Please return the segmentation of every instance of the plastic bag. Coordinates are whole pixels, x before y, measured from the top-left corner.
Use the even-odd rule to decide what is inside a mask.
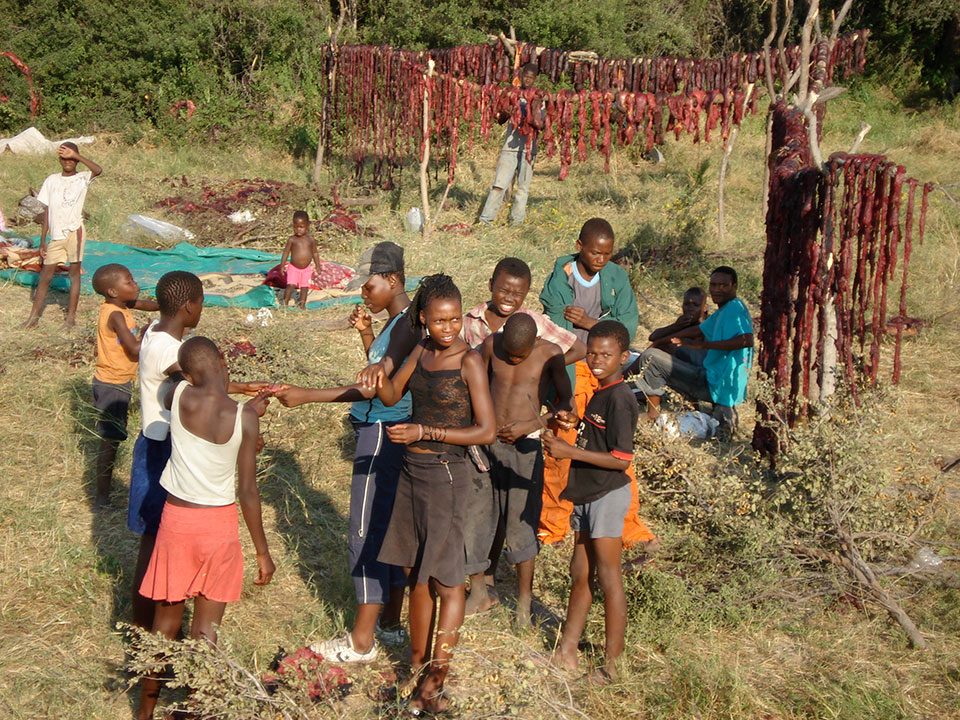
[[[408,231],[414,233],[422,231],[424,220],[422,210],[418,207],[412,207],[407,213],[405,218]]]
[[[190,231],[167,222],[141,215],[127,215],[128,222],[121,227],[121,234],[126,242],[135,237],[150,236],[157,236],[169,241],[176,242],[195,239],[195,235]]]
[[[701,439],[707,439],[714,436],[719,425],[719,421],[700,411],[685,411],[677,414],[661,412],[655,421],[655,425],[670,437],[675,438],[683,436]]]

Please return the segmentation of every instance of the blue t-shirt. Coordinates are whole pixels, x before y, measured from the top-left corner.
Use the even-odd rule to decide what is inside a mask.
[[[408,391],[402,397],[398,403],[391,407],[386,406],[376,397],[369,400],[355,401],[351,407],[351,417],[362,422],[398,422],[407,420],[411,417],[412,401]],[[406,319],[406,308],[393,318],[390,322],[371,344],[367,353],[370,364],[380,362],[383,358],[389,345],[390,337],[398,322],[402,318]]]
[[[712,399],[715,404],[733,407],[745,401],[748,372],[752,364],[753,346],[745,348],[726,351],[711,349],[707,350],[703,363]],[[727,340],[741,335],[753,333],[752,321],[748,309],[738,297],[725,304],[700,324],[700,330],[708,342]]]

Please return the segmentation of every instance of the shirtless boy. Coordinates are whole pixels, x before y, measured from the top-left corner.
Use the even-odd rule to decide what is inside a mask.
[[[288,305],[295,289],[299,288],[298,307],[305,309],[306,299],[309,292],[311,280],[314,270],[320,266],[317,243],[309,233],[309,217],[305,211],[295,211],[293,218],[293,226],[294,234],[289,238],[281,256],[280,269],[285,275],[287,283],[283,301],[284,308]]]
[[[497,440],[485,449],[488,454],[492,489],[490,507],[471,507],[471,515],[488,513],[492,522],[472,524],[474,532],[466,539],[468,562],[474,568],[478,567],[470,560],[490,560],[494,565],[504,547],[506,560],[516,568],[518,582],[517,619],[520,624],[529,624],[535,559],[539,549],[537,534],[542,501],[543,459],[539,433],[554,416],[552,411],[541,417],[540,411],[548,386],[553,384],[557,395],[557,414],[569,419],[572,395],[561,348],[554,343],[538,338],[537,323],[528,314],[516,313],[505,322],[502,333],[490,335],[481,346],[481,354],[489,374],[497,427]],[[467,603],[467,611],[482,611],[492,604],[484,577],[485,568],[471,575],[471,593]]]

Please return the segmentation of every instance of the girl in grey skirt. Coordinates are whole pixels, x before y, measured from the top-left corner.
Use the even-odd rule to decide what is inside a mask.
[[[407,709],[412,716],[444,710],[443,684],[464,616],[464,549],[462,533],[470,476],[467,472],[466,446],[491,444],[495,437],[495,417],[486,373],[481,357],[460,338],[462,311],[460,293],[449,276],[438,274],[423,279],[408,314],[415,326],[426,329],[428,337],[419,343],[392,379],[381,374],[373,381],[383,405],[392,406],[409,390],[413,401],[411,421],[388,428],[390,440],[405,445],[404,461],[391,517],[378,560],[405,568],[410,589],[409,614],[413,670],[423,669]],[[432,621],[437,597],[436,638],[434,643]]]

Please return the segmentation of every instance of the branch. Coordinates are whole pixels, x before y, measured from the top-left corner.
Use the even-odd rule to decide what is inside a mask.
[[[866,589],[877,604],[884,608],[906,633],[913,647],[923,649],[927,645],[916,626],[899,604],[880,585],[871,569],[856,552],[855,558],[850,556],[847,549],[853,547],[844,543],[845,553],[841,555],[825,550],[798,544],[792,549],[796,553],[814,559],[828,562],[845,570],[855,581]]]
[[[817,119],[815,114],[812,109],[812,102],[810,106],[804,105],[802,109],[804,115],[807,120],[807,126],[808,138],[812,157],[817,168],[822,170],[823,166],[823,159],[817,136]],[[816,93],[811,92],[808,97],[816,102]]]
[[[845,0],[844,4],[841,9],[839,14],[833,16],[829,48],[831,53],[835,45],[839,32],[839,30],[851,7],[853,0]]]
[[[770,11],[770,29],[768,35],[764,38],[763,49],[765,77],[766,85],[771,105],[776,101],[776,99],[770,50],[771,44],[776,34],[777,26],[777,16],[778,0],[772,0]]]
[[[785,41],[789,28],[792,17],[794,6],[794,0],[784,0],[784,23],[777,39],[777,45],[780,68],[781,82],[783,87],[786,87],[789,71],[785,50]],[[782,97],[786,95],[786,90],[782,88],[781,95]],[[778,0],[772,0],[773,3]]]
[[[801,52],[799,84],[799,96],[802,103],[806,103],[809,89],[809,70],[812,47],[811,37],[814,24],[819,13],[819,0],[810,0],[806,21],[804,23],[801,34]]]
[[[850,148],[848,152],[851,155],[856,153],[865,137],[872,128],[870,124],[860,121],[861,128]]]

